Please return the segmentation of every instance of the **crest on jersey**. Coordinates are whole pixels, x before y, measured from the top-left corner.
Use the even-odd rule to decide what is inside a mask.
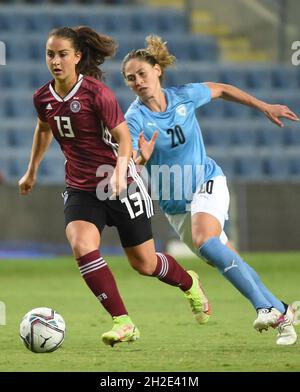
[[[73,113],[76,113],[80,111],[81,107],[81,105],[79,101],[73,100],[70,105],[70,108]]]
[[[181,105],[177,107],[176,112],[178,114],[181,116],[186,116],[187,112],[185,105]]]

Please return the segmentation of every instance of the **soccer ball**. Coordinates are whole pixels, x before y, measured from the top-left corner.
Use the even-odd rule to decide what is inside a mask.
[[[55,351],[63,343],[66,329],[64,320],[61,315],[50,308],[45,307],[41,307],[30,310],[23,318],[20,324],[20,337],[26,348],[35,353],[42,353]]]

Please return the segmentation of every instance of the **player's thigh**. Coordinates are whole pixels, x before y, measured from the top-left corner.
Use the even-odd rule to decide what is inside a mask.
[[[137,217],[131,217],[124,210],[124,214],[120,214],[117,219],[115,225],[118,231],[121,243],[123,248],[135,247],[153,239],[152,231],[151,218],[148,218],[144,213]]]
[[[121,242],[123,248],[133,247],[141,244],[153,238],[152,234],[151,219],[150,220],[151,214],[148,209],[148,201],[145,202],[142,195],[138,191],[128,196],[124,197],[120,200],[108,200],[105,202],[107,210],[106,210],[108,217],[108,224],[117,228]]]
[[[192,216],[192,237],[194,246],[198,248],[211,237],[218,237],[221,235],[222,229],[221,225],[218,219],[211,215],[207,213],[197,213]]]
[[[192,225],[192,235],[194,244],[198,247],[209,238],[213,236],[221,236],[223,240],[227,236],[223,232],[224,224],[228,217],[228,212],[230,199],[226,179],[224,176],[218,176],[208,181],[204,184],[199,192],[194,195],[191,205]]]
[[[100,242],[100,234],[105,226],[106,218],[105,207],[102,202],[96,199],[92,193],[78,190],[68,189],[64,195],[65,203],[64,208],[66,232],[67,237],[73,250],[76,255],[80,254],[80,255],[99,248]]]
[[[167,219],[182,241],[199,257],[199,247],[202,243],[206,239],[212,236],[219,236],[222,243],[226,244],[228,239],[223,229],[225,220],[228,219],[229,198],[229,194],[225,177],[219,176],[204,184],[200,192],[195,194],[191,205],[191,212],[183,214],[170,215],[166,214]]]
[[[100,243],[100,234],[98,228],[92,223],[80,220],[76,220],[69,223],[66,228],[66,234],[67,238],[76,257],[80,257],[94,250],[99,249]]]

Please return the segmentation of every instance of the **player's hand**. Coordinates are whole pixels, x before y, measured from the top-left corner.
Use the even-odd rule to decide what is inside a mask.
[[[292,121],[299,121],[299,119],[297,115],[293,112],[286,106],[284,105],[274,104],[267,104],[263,111],[267,118],[274,123],[280,127],[283,127],[284,125],[280,119],[280,118],[284,118],[288,119]]]
[[[34,185],[36,180],[35,176],[31,175],[30,173],[26,172],[24,176],[18,181],[19,191],[20,194],[23,195],[27,195],[32,189]]]
[[[148,141],[145,139],[144,132],[142,131],[139,136],[138,142],[138,146],[140,151],[140,153],[144,161],[148,161],[150,158],[153,152],[155,145],[156,140],[158,136],[158,131],[155,131],[152,136],[152,138]]]
[[[114,200],[119,196],[121,196],[121,194],[126,193],[127,189],[127,179],[123,176],[118,174],[116,170],[114,170],[114,172],[110,180],[110,185],[112,190],[112,194],[109,198],[110,200]]]

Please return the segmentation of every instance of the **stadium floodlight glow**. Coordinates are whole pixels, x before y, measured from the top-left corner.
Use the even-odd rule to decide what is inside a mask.
[[[6,307],[4,302],[0,301],[0,325],[6,325]]]
[[[4,42],[0,41],[0,65],[6,65],[6,47]]]

